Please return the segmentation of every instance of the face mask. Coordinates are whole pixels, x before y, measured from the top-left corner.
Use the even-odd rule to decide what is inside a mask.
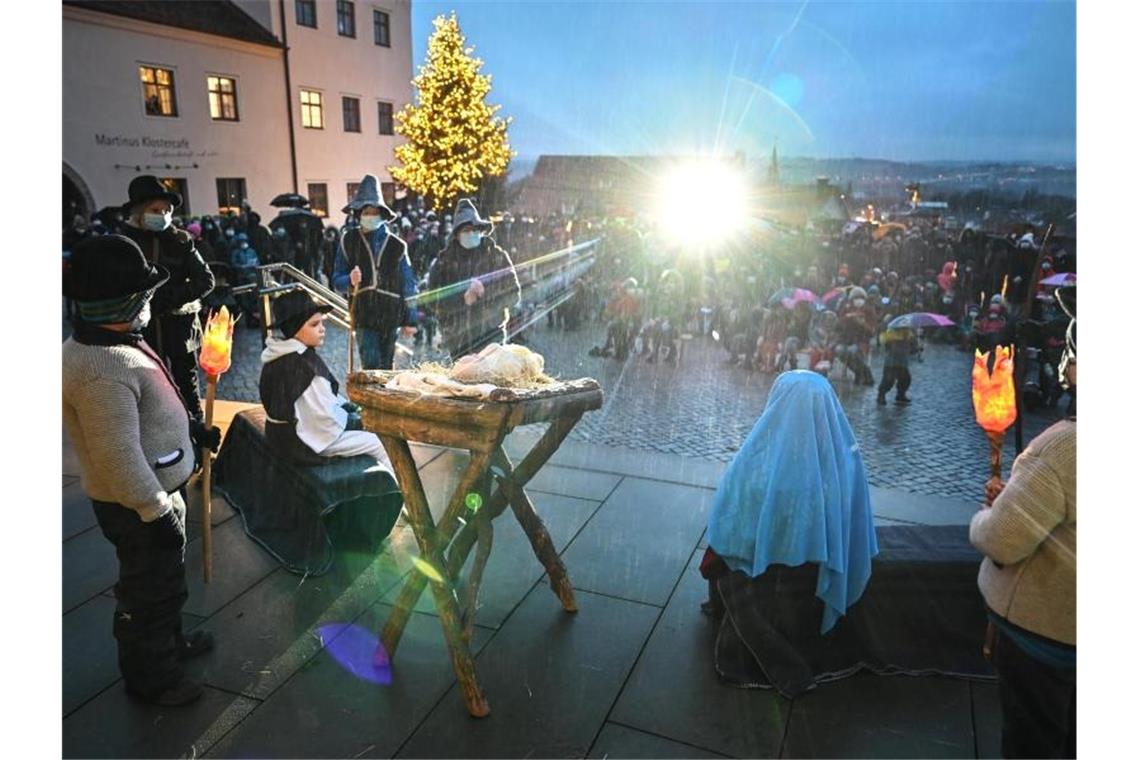
[[[227,238],[233,238],[235,234],[234,230],[230,229],[226,230],[225,234]]]
[[[240,243],[240,248],[244,250],[249,248],[249,244],[245,242],[241,242],[243,243]]]
[[[480,232],[468,232],[466,231],[459,234],[458,239],[461,246],[468,250],[477,248],[481,244],[482,236]]]
[[[864,306],[866,299],[854,299],[852,303],[856,308],[860,308]]]
[[[143,224],[146,229],[157,232],[168,228],[172,222],[172,213],[159,214],[145,213],[143,216]]]
[[[372,232],[380,228],[382,221],[379,216],[368,215],[370,216],[361,216],[360,219],[361,228],[367,232]]]
[[[842,276],[838,276],[837,279],[838,283],[842,284],[842,283],[846,282],[846,277]]]
[[[138,315],[129,324],[129,330],[132,332],[141,332],[148,324],[151,317],[151,310],[149,300]]]

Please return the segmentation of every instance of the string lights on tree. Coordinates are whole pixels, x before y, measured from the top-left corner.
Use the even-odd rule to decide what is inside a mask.
[[[433,208],[451,208],[459,197],[476,193],[483,178],[503,176],[513,155],[509,144],[507,130],[512,118],[496,116],[502,106],[487,104],[486,99],[491,89],[491,76],[480,73],[484,61],[473,57],[474,48],[468,47],[454,12],[449,17],[439,16],[433,21],[434,31],[428,42],[427,59],[412,83],[416,90],[416,101],[395,114],[395,132],[407,140],[394,150],[401,165],[388,167],[394,179],[425,198]]]

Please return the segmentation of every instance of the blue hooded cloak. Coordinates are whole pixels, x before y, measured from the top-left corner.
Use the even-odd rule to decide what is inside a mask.
[[[772,564],[795,566],[810,562],[820,565],[815,594],[825,604],[820,633],[826,633],[862,594],[871,575],[871,560],[878,552],[865,467],[853,432],[829,381],[814,372],[794,371],[781,375],[772,388],[763,413],[721,479],[709,515],[708,544],[730,568],[758,578]]]

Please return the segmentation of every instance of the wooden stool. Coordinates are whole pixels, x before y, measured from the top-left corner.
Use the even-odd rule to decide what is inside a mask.
[[[469,714],[478,718],[491,712],[478,684],[469,647],[479,586],[493,540],[493,522],[509,505],[550,578],[552,588],[567,612],[577,612],[573,588],[546,528],[523,488],[548,460],[585,412],[600,408],[604,397],[596,381],[588,379],[556,384],[540,390],[495,389],[488,401],[429,396],[383,387],[396,373],[385,370],[353,373],[348,382],[348,397],[361,406],[364,428],[379,435],[395,470],[422,559],[434,572],[431,589],[458,682]],[[471,457],[438,524],[434,522],[408,442],[433,444],[469,450]],[[388,657],[393,659],[411,612],[429,579],[423,572],[413,572],[406,582],[380,636]],[[516,467],[502,448],[503,439],[517,426],[539,422],[550,423],[545,433]],[[480,484],[493,480],[498,486],[458,531],[467,494]],[[463,596],[458,595],[455,582],[474,544],[479,544],[473,569]]]

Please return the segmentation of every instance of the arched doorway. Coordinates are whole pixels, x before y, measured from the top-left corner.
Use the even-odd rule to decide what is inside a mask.
[[[94,200],[86,184],[75,170],[64,161],[63,166],[62,199],[62,227],[67,228],[71,223],[76,215],[81,215],[88,220],[94,212]]]

